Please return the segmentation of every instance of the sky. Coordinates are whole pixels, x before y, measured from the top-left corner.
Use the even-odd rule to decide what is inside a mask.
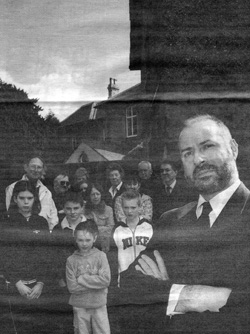
[[[129,35],[130,31],[129,12],[129,0],[0,0],[0,39],[1,43],[0,60],[0,78],[7,83],[11,83],[26,91],[30,98],[39,98],[39,104],[45,108],[43,115],[50,110],[61,120],[73,112],[75,107],[90,101],[105,100],[108,94],[107,89],[110,77],[117,79],[120,92],[140,82],[140,71],[129,71],[129,50],[130,46]]]

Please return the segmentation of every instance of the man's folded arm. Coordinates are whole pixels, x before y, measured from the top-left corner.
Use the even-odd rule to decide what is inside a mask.
[[[140,254],[134,262],[130,265],[128,269],[120,273],[120,291],[122,298],[123,303],[143,304],[147,304],[163,302],[168,302],[169,294],[170,289],[172,284],[167,276],[164,280],[160,275],[160,273],[157,279],[156,276],[150,275],[143,273],[143,269],[142,265],[146,262],[142,259],[148,258],[155,262],[156,262],[155,255],[155,251],[151,250],[146,250]]]
[[[127,301],[127,303],[136,303],[141,304],[165,302],[167,307],[167,315],[180,314],[190,312],[203,312],[207,311],[214,312],[219,312],[220,309],[226,305],[232,290],[225,287],[215,287],[204,285],[182,285],[174,284],[169,278],[163,260],[158,251],[149,252],[143,252],[129,268],[121,274],[121,291],[124,295],[122,299]]]

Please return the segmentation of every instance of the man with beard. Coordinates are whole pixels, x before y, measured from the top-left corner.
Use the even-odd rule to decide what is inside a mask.
[[[57,210],[54,202],[52,198],[52,195],[48,188],[40,181],[43,179],[46,172],[46,167],[41,157],[37,157],[32,157],[28,159],[24,165],[24,169],[26,173],[23,176],[21,180],[28,180],[35,185],[41,205],[41,210],[39,215],[44,217],[47,221],[49,225],[49,229],[52,230],[53,228],[58,222]],[[13,190],[16,183],[16,181],[6,188],[6,207],[7,211],[11,203]]]
[[[249,320],[250,304],[250,218],[249,191],[239,179],[236,163],[238,148],[227,127],[219,120],[209,115],[202,115],[187,120],[179,138],[179,148],[186,178],[200,194],[197,202],[192,202],[180,208],[169,211],[161,216],[161,224],[148,245],[146,252],[137,259],[121,277],[121,282],[128,285],[124,289],[124,301],[126,295],[128,303],[151,305],[155,315],[151,322],[154,333],[222,333],[248,333],[250,328]]]

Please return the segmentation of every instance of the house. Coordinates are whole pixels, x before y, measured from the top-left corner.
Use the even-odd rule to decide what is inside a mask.
[[[94,149],[101,149],[118,153],[137,160],[147,159],[158,163],[164,155],[176,161],[179,156],[177,142],[182,120],[192,115],[203,112],[212,113],[224,120],[229,126],[238,141],[243,144],[240,159],[250,148],[250,124],[244,120],[249,117],[250,103],[250,65],[249,60],[250,52],[250,8],[246,1],[221,0],[216,2],[209,0],[194,1],[166,0],[129,0],[131,25],[130,42],[130,70],[141,70],[141,83],[120,93],[115,79],[110,78],[108,89],[109,94],[107,100],[83,106],[61,124],[65,139],[72,149],[76,149],[82,141]]]
[[[144,88],[140,83],[120,93],[115,79],[110,78],[108,89],[108,99],[100,102],[92,102],[84,105],[62,122],[61,123],[59,132],[62,139],[65,143],[65,147],[72,149],[69,157],[67,157],[66,162],[82,162],[100,158],[99,161],[107,160],[134,159],[140,159],[148,157],[147,143],[151,125],[150,119],[152,102],[153,97],[144,94]]]
[[[104,145],[113,145],[114,150],[120,150],[128,158],[138,160],[148,158],[148,140],[150,131],[151,123],[150,119],[153,100],[153,96],[146,93],[142,84],[138,84],[116,95],[115,95],[107,100],[100,102],[96,105],[97,113],[100,113],[105,116],[104,128],[105,138]]]
[[[91,102],[82,106],[72,114],[60,123],[59,133],[62,140],[67,148],[71,150],[75,150],[81,142],[82,140],[89,139],[90,137],[94,140],[98,140],[103,137],[102,130],[103,121],[101,117],[97,117],[95,108],[96,102]]]
[[[160,1],[144,0],[130,0],[130,19],[131,23],[130,44],[130,70],[141,70],[142,84],[146,95],[154,96],[154,102],[151,112],[152,131],[148,149],[150,159],[156,159],[164,153],[171,158],[177,159],[178,153],[177,138],[182,120],[192,115],[203,112],[212,113],[221,118],[228,124],[234,135],[241,145],[240,160],[244,169],[248,164],[248,152],[250,147],[249,122],[245,122],[250,117],[250,59],[250,5],[244,0],[240,0],[236,2],[232,0],[222,0],[218,1],[204,0],[199,1],[189,0],[184,1],[178,0]]]

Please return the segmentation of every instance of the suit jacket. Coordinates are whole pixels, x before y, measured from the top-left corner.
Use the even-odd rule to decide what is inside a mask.
[[[154,219],[158,220],[163,213],[168,211],[182,206],[199,197],[198,196],[193,190],[194,189],[189,189],[187,185],[184,181],[178,179],[171,193],[168,195],[165,189],[165,185],[161,184],[158,187],[157,191],[154,196],[153,201],[153,209]]]
[[[150,178],[146,180],[140,179],[140,193],[142,193],[149,196],[153,199],[156,195],[159,189],[159,188],[162,184],[161,180],[160,180],[155,177],[151,176]]]
[[[167,305],[170,289],[173,284],[205,285],[231,288],[232,292],[226,305],[217,313],[206,312],[200,313],[192,312],[167,318],[167,322],[161,332],[176,333],[248,333],[250,328],[249,317],[250,305],[250,211],[249,190],[241,183],[241,184],[223,209],[211,228],[205,231],[197,227],[196,208],[196,202],[190,203],[178,209],[165,213],[161,218],[159,227],[148,245],[146,254],[154,258],[151,251],[158,249],[165,262],[170,280],[162,281],[144,275],[135,269],[136,262],[121,276],[121,283],[124,288],[123,295],[131,302],[143,304],[152,303]],[[159,317],[164,317],[162,306],[159,313]]]

